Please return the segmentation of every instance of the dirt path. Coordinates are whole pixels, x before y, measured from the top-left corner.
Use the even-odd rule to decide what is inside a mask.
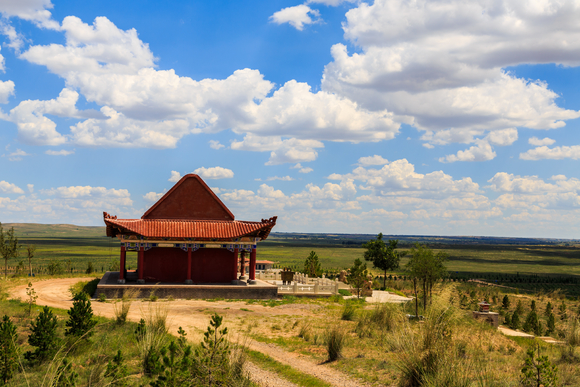
[[[283,305],[273,308],[260,305],[248,305],[244,302],[215,301],[210,302],[202,300],[176,300],[169,302],[159,302],[155,303],[134,301],[128,315],[128,320],[138,322],[143,315],[147,313],[148,308],[167,307],[168,313],[168,326],[171,333],[176,334],[180,326],[188,333],[188,338],[193,341],[200,340],[209,323],[210,315],[216,312],[223,316],[225,321],[233,322],[239,317],[248,318],[248,310],[252,311],[251,318],[278,316],[311,316],[312,312],[307,308],[296,308],[293,304]],[[366,385],[325,364],[318,364],[305,356],[285,351],[276,345],[261,343],[247,338],[245,343],[250,349],[261,352],[304,373],[320,378],[333,386],[353,387]],[[35,282],[33,286],[38,296],[37,305],[68,309],[72,306],[72,299],[69,290],[70,286],[80,281],[88,281],[95,278],[68,278],[64,279],[53,279]],[[253,380],[263,386],[293,386],[293,384],[279,378],[274,374],[261,369],[252,364],[247,367]],[[92,302],[94,314],[109,318],[114,318],[114,307],[112,303]],[[26,296],[26,284],[11,289],[11,297],[24,300]],[[230,330],[241,337],[246,337],[244,333],[230,326]]]

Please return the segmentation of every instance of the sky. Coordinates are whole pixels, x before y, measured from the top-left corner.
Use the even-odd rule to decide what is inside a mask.
[[[198,173],[239,219],[253,221],[278,215],[277,232],[296,232],[580,238],[580,1],[458,0],[379,0],[373,1],[340,0],[152,1],[0,0],[0,223],[56,223],[103,226],[103,210],[120,218],[138,218],[186,173]]]

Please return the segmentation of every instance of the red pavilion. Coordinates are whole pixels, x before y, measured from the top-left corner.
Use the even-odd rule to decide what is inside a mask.
[[[216,195],[197,174],[187,174],[178,182],[139,219],[119,219],[104,212],[107,236],[119,238],[121,242],[119,283],[125,283],[128,275],[125,266],[127,251],[138,251],[137,283],[171,283],[204,284],[213,283],[228,284],[238,280],[246,280],[245,271],[245,259],[249,254],[249,283],[255,282],[256,253],[257,243],[267,238],[270,232],[275,225],[277,217],[254,222],[235,220],[234,216]]]

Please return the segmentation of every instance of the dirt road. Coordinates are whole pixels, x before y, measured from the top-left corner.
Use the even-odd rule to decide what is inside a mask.
[[[311,308],[297,308],[294,304],[282,305],[275,307],[268,307],[260,305],[248,305],[244,302],[189,300],[176,300],[153,303],[134,301],[128,315],[130,321],[138,322],[150,307],[155,307],[162,304],[168,311],[168,326],[171,333],[176,334],[180,326],[187,332],[189,340],[196,341],[201,340],[203,334],[209,323],[210,315],[216,312],[223,316],[233,334],[241,337],[245,335],[240,324],[235,324],[241,319],[256,319],[278,316],[285,318],[289,316],[301,317],[314,316]],[[286,364],[302,372],[319,378],[335,386],[353,387],[366,385],[324,364],[318,364],[307,357],[286,351],[275,345],[262,343],[249,339],[245,339],[246,344],[250,349],[264,353],[270,356],[281,363]],[[69,287],[80,281],[89,281],[95,278],[67,278],[46,280],[33,283],[33,287],[38,295],[37,305],[68,309],[73,305]],[[276,375],[264,371],[251,364],[248,370],[252,378],[263,386],[293,386],[286,381],[278,379]],[[114,318],[114,303],[92,302],[94,314],[109,318]],[[11,298],[26,299],[26,284],[11,289]]]

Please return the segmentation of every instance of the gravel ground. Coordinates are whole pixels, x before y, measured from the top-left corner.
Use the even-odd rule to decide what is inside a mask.
[[[251,362],[247,361],[244,367],[247,372],[252,380],[258,384],[263,387],[298,387],[297,385],[279,377],[274,373],[260,368]]]

